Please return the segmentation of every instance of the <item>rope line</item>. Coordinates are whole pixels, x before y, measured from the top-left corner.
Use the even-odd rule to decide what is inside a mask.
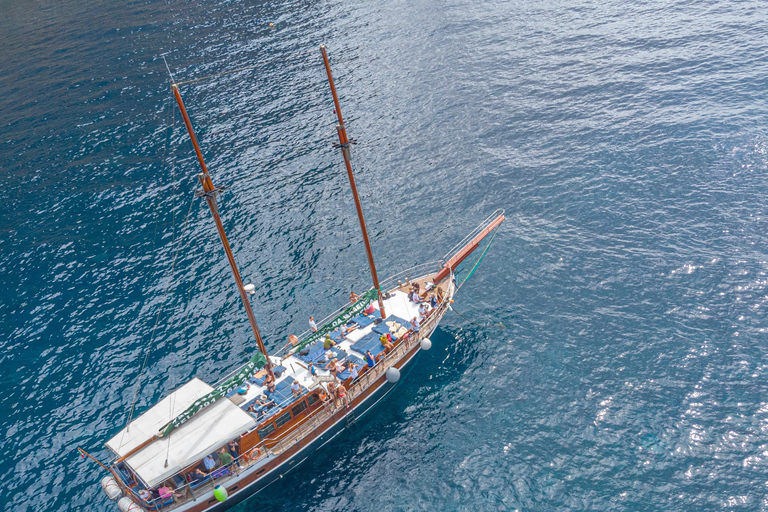
[[[474,272],[477,268],[486,254],[490,246],[499,230],[498,226],[495,230],[493,235],[486,247],[480,256],[477,261],[468,274],[463,280],[455,292],[458,292],[467,280],[472,276]]]

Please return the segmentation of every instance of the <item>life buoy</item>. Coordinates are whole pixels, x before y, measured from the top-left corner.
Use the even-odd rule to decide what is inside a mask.
[[[254,447],[254,448],[248,451],[242,455],[243,460],[246,462],[252,461],[257,459],[261,456],[261,452],[259,448],[258,447]]]

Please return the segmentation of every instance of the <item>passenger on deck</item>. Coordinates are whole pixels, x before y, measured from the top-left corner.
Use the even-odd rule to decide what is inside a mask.
[[[294,346],[296,346],[297,345],[299,340],[297,336],[293,334],[289,334],[288,340],[289,338],[289,345]]]
[[[429,309],[426,303],[422,303],[419,307],[418,312],[422,319],[426,318],[427,317],[429,313]]]
[[[231,440],[228,444],[228,450],[230,454],[233,458],[237,458],[238,456],[239,444],[236,440]]]
[[[364,309],[363,314],[368,315],[372,315],[375,310],[373,303],[371,303]]]
[[[298,381],[294,380],[291,386],[291,391],[293,395],[293,396],[297,396],[301,395],[301,387]]]
[[[219,452],[219,459],[222,465],[222,466],[226,467],[230,465],[231,464],[233,459],[232,454],[228,453],[227,449],[223,447]]]
[[[216,462],[213,457],[209,454],[203,459],[203,463],[206,470],[206,471],[211,472],[214,468],[216,464]]]
[[[357,365],[353,363],[350,363],[348,367],[352,381],[354,381],[358,378],[359,374]]]
[[[347,397],[347,392],[345,387],[340,383],[336,389],[336,397],[343,403],[345,407],[348,407],[349,405]],[[335,401],[336,406],[338,407],[339,403]]]
[[[432,294],[430,298],[430,305],[433,309],[438,307],[439,302],[436,296],[436,294]]]
[[[349,301],[352,305],[353,304],[359,299],[359,295],[358,295],[353,291],[352,290],[349,296]]]
[[[336,345],[336,342],[335,342],[331,339],[330,334],[326,334],[323,345],[324,350],[328,350],[330,349]]]
[[[164,500],[170,498],[179,498],[183,495],[174,492],[173,488],[166,481],[158,490],[159,497]]]
[[[341,324],[339,328],[340,336],[341,340],[344,340],[346,335],[346,329],[345,324]]]
[[[333,398],[333,399],[335,403],[336,391],[336,386],[334,382],[330,382],[327,387],[328,393],[329,398]]]
[[[308,373],[313,377],[317,376],[317,372],[316,368],[312,362],[309,362],[307,368]]]
[[[409,298],[412,302],[416,303],[420,303],[424,302],[419,295],[418,291],[415,289],[409,294]]]
[[[195,470],[187,474],[187,480],[191,483],[196,483],[203,480],[207,477],[206,473],[199,468],[195,468]]]
[[[334,377],[338,378],[338,374],[343,372],[343,367],[339,361],[335,357],[326,365],[326,369],[330,371],[334,376]]]
[[[413,331],[418,333],[420,329],[420,324],[418,318],[415,316],[414,316],[410,323],[412,327]]]
[[[367,350],[365,354],[366,362],[369,368],[373,368],[374,367],[376,363],[374,358],[370,351],[371,350]]]
[[[151,492],[146,489],[140,489],[138,492],[139,497],[143,500],[147,502],[151,500]]]
[[[384,349],[388,352],[391,351],[394,347],[392,343],[392,341],[391,334],[387,333],[381,335],[380,340],[381,344],[386,348]]]
[[[277,405],[273,400],[269,398],[265,395],[260,395],[251,407],[255,408],[257,404],[266,408],[267,409],[271,409]]]
[[[310,329],[314,332],[317,332],[318,329],[313,316],[310,316],[309,319],[309,325]]]
[[[264,411],[262,410],[256,410],[258,401],[253,404],[250,405],[246,412],[255,420],[257,421],[261,420],[262,416],[264,415]]]

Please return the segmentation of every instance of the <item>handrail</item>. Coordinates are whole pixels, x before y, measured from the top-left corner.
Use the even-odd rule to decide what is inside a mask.
[[[493,219],[505,213],[504,209],[500,208],[496,210],[486,218],[463,239],[453,247],[449,250],[443,258],[442,261],[448,261],[453,252],[462,246],[469,240],[475,236]]]

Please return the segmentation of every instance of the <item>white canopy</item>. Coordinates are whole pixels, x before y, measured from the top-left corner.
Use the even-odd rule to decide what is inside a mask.
[[[198,378],[194,378],[164,398],[150,409],[134,420],[124,429],[106,443],[107,447],[121,457],[157,434],[161,428],[189,407],[196,400],[206,395],[212,391],[212,387]]]
[[[223,398],[202,410],[168,436],[151,443],[124,460],[148,486],[154,487],[177,472],[194,463],[232,439],[256,426],[255,420],[228,399]],[[130,428],[121,443],[122,431],[108,442],[107,446],[121,456],[125,454],[158,433],[159,429],[199,398],[213,390],[210,386],[198,379],[193,379],[149,410],[130,424]],[[166,457],[169,463],[165,468]],[[176,401],[171,404],[171,397]],[[174,411],[171,415],[171,405]]]

